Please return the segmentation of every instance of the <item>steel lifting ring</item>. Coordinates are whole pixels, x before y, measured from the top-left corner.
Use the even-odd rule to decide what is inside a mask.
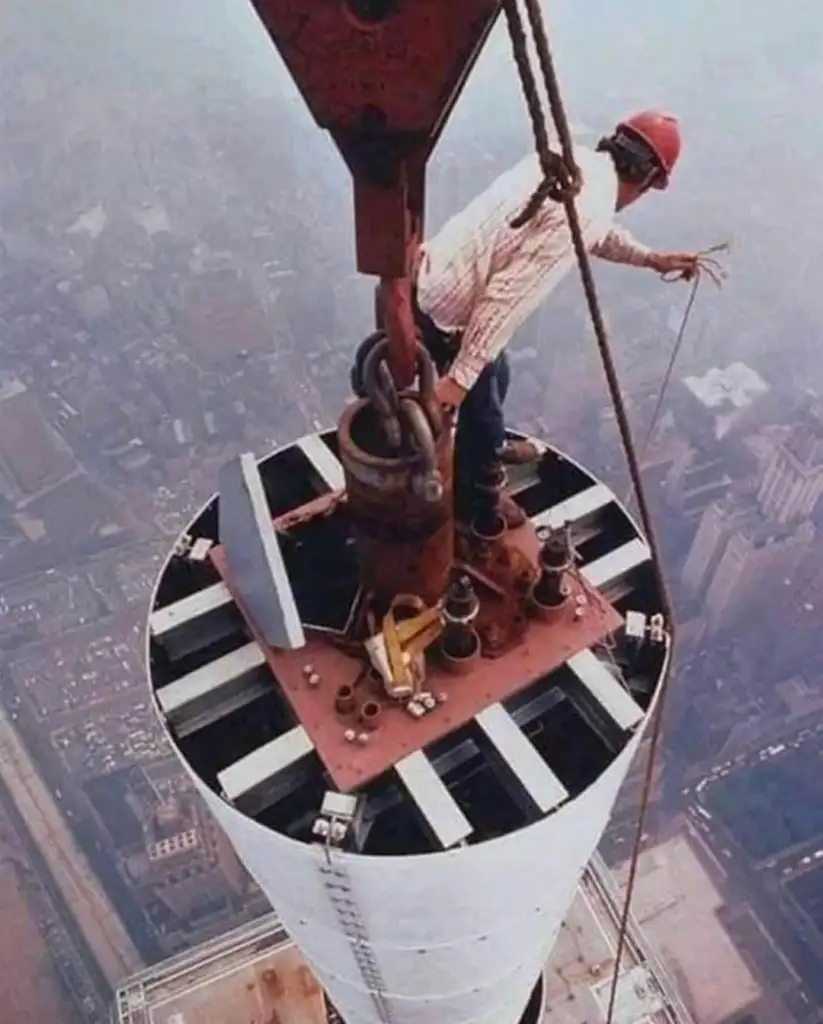
[[[443,429],[443,412],[442,407],[436,396],[435,387],[437,375],[433,359],[427,349],[422,344],[418,346],[417,361],[419,392],[415,397],[422,408],[428,421],[431,432],[435,438],[439,437]],[[404,391],[404,395],[409,393]]]
[[[376,410],[385,431],[388,443],[394,448],[399,449],[402,443],[402,433],[398,415],[399,402],[397,392],[385,359],[385,353],[389,340],[384,336],[376,339],[365,356],[362,366],[362,383],[366,396]]]
[[[387,361],[388,339],[384,332],[378,331],[367,338],[359,347],[352,373],[352,382],[358,394],[369,399],[377,411],[386,432],[387,439],[393,447],[400,448],[403,440],[402,424],[397,420],[400,400]],[[419,392],[404,392],[404,397],[412,398],[416,410],[420,408],[427,423],[427,434],[433,438],[439,436],[443,426],[442,411],[436,398],[435,387],[436,374],[433,360],[423,345],[417,342],[416,364]],[[422,441],[416,432],[412,434],[419,447]],[[417,423],[417,411],[413,415]],[[409,425],[409,429],[415,431],[415,427]]]
[[[350,371],[350,379],[352,390],[357,397],[362,399],[367,397],[366,389],[364,383],[364,364],[376,345],[386,338],[385,331],[377,330],[365,338],[357,348],[354,361]]]
[[[388,339],[384,331],[379,330],[368,336],[358,347],[351,373],[352,390],[361,398],[368,397],[369,382],[375,372],[374,365],[375,359],[385,364],[388,348]],[[435,402],[435,391],[436,373],[433,361],[427,349],[418,341],[416,345],[416,368],[419,384],[420,398],[426,403]]]
[[[418,341],[416,357],[420,399],[424,403],[435,402],[436,370],[430,352]]]
[[[437,502],[442,498],[444,488],[441,474],[437,468],[437,458],[435,440],[428,418],[422,407],[415,398],[405,397],[400,400],[400,414],[411,435],[416,452],[422,463],[421,472],[413,475],[412,486],[416,493],[426,501]]]
[[[366,397],[373,401],[375,405],[386,407],[392,415],[396,415],[398,404],[397,390],[391,377],[386,360],[386,355],[388,347],[388,338],[384,335],[375,340],[364,357],[362,365],[362,386]]]

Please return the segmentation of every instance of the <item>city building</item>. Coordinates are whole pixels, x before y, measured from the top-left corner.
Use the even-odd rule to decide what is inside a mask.
[[[341,1018],[326,1000],[315,978],[274,912],[124,980],[117,990],[111,1024],[335,1024]],[[581,883],[562,924],[557,942],[543,973],[536,1018],[558,1024],[586,1024],[606,1016],[616,963],[617,931],[620,909],[615,885],[604,866],[596,861]],[[697,1024],[675,990],[669,971],[653,950],[641,928],[632,921],[616,987],[614,1024]]]
[[[745,943],[738,947],[738,935],[730,936],[728,900],[702,859],[698,841],[681,832],[662,842],[644,849],[639,858],[632,909],[635,922],[672,970],[682,999],[693,1019],[701,1024],[748,1024],[749,1014],[756,1024],[775,1024],[786,1019],[786,1009],[764,981],[762,971],[748,958]],[[615,877],[625,884],[628,867],[625,862],[615,869]]]
[[[819,1024],[823,1019],[823,977],[819,971],[823,948],[823,906],[819,897],[823,854],[823,812],[819,797],[819,748],[823,725],[813,712],[775,738],[774,733],[704,768],[686,792],[689,823],[695,841],[694,850],[716,887],[723,890],[723,922],[740,956],[762,982],[766,993],[783,1002],[788,1018],[801,1024]],[[671,885],[690,876],[686,864],[660,873],[662,902],[669,898]],[[783,1019],[778,1012],[761,1012],[764,1022]],[[661,937],[649,919],[648,930],[661,942]],[[729,991],[742,991],[739,985],[729,985]],[[693,985],[698,978],[687,969]]]
[[[163,800],[152,809],[144,826],[145,850],[128,858],[127,870],[146,903],[161,908],[158,915],[164,931],[196,932],[214,919],[224,923],[227,911],[237,911],[242,907],[250,880],[224,833],[207,813],[192,790]]]
[[[323,992],[274,913],[166,960],[125,980],[117,991],[111,1024],[269,1024],[327,1024],[327,1013]]]
[[[663,490],[664,501],[679,512],[682,524],[696,527],[707,508],[713,503],[724,498],[736,483],[749,481],[757,472],[758,460],[745,441],[760,426],[767,422],[773,409],[771,389],[756,371],[738,361],[723,369],[712,367],[702,376],[689,376],[674,384],[670,410],[677,436],[683,443],[674,446]]]
[[[818,406],[812,406],[802,422],[792,427],[774,449],[758,482],[752,481],[736,488],[729,488],[725,497],[712,502],[703,512],[698,529],[682,570],[682,581],[690,593],[700,596],[704,603],[709,632],[716,632],[731,625],[766,599],[770,600],[775,581],[784,579],[792,581],[799,567],[810,551],[815,537],[815,527],[811,520],[823,490],[823,427]]]
[[[808,519],[813,515],[823,491],[823,406],[817,404],[809,412],[807,420],[793,428],[775,453],[762,481],[758,498],[764,514],[769,520],[779,525],[783,525]]]

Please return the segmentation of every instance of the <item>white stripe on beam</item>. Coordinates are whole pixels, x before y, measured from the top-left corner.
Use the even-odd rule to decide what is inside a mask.
[[[468,838],[473,830],[471,825],[425,754],[421,751],[417,751],[396,763],[395,769],[409,796],[425,819],[434,835],[443,848],[447,849]]]
[[[644,718],[644,711],[635,701],[627,690],[614,676],[607,666],[600,661],[591,650],[585,650],[567,660],[566,664],[591,697],[617,726],[623,733],[632,730]]]
[[[543,759],[529,739],[521,730],[507,710],[499,703],[495,703],[476,716],[475,721],[501,758],[542,813],[548,813],[567,799],[570,793]]]
[[[343,467],[339,460],[317,434],[309,434],[297,441],[297,445],[307,458],[316,472],[331,491],[343,490],[345,486]]]
[[[262,790],[269,790],[276,785],[278,776],[297,766],[298,763],[313,752],[314,746],[303,726],[298,726],[258,748],[217,774],[218,782],[224,797],[233,803]]]
[[[591,586],[602,589],[651,559],[651,553],[647,543],[638,537],[619,547],[582,567],[581,572],[583,576]]]
[[[532,517],[531,521],[535,528],[546,527],[556,529],[567,523],[574,523],[606,507],[615,501],[612,491],[600,482],[551,507],[543,510]]]
[[[149,619],[149,629],[152,637],[158,640],[179,627],[193,623],[197,620],[232,603],[233,599],[225,583],[218,582],[153,612]]]
[[[266,662],[266,658],[257,642],[251,642],[159,688],[155,694],[161,710],[180,736],[186,735],[259,696],[263,689],[258,671]]]

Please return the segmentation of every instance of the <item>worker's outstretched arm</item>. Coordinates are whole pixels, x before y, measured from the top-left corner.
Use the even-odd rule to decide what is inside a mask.
[[[653,251],[648,247],[636,241],[629,232],[621,228],[612,228],[601,241],[592,246],[591,253],[599,258],[615,263],[650,268],[654,257]]]
[[[591,248],[592,255],[611,262],[650,269],[662,274],[679,273],[686,279],[691,279],[697,268],[698,255],[694,253],[682,252],[663,253],[654,251],[636,241],[629,232],[621,228],[612,228],[605,237]]]

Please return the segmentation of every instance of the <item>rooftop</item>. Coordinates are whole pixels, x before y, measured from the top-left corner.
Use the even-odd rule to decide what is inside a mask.
[[[678,835],[664,843],[642,852],[638,864],[638,876],[633,905],[635,917],[654,943],[677,967],[678,985],[694,1017],[703,1024],[723,1024],[761,997],[763,992],[717,916],[724,904],[724,899],[692,845],[685,837]],[[621,880],[625,878],[626,864],[617,871]]]
[[[117,994],[113,1024],[325,1024],[326,1014],[322,993],[274,913],[127,980]],[[546,971],[544,1022],[554,1024],[595,1024],[606,1017],[616,946],[619,911],[606,868],[596,860],[593,871],[588,872],[566,919]],[[628,941],[615,1006],[614,1024],[695,1024],[672,988],[665,970],[637,932]]]
[[[269,1024],[325,1024],[326,1014],[322,992],[274,914],[169,960],[130,979],[117,993],[114,1020],[117,1024]]]
[[[769,387],[756,371],[742,362],[736,362],[723,369],[714,367],[701,377],[690,376],[684,379],[685,385],[698,400],[709,409],[719,411],[730,408],[741,409],[751,405],[758,396],[768,392]]]

